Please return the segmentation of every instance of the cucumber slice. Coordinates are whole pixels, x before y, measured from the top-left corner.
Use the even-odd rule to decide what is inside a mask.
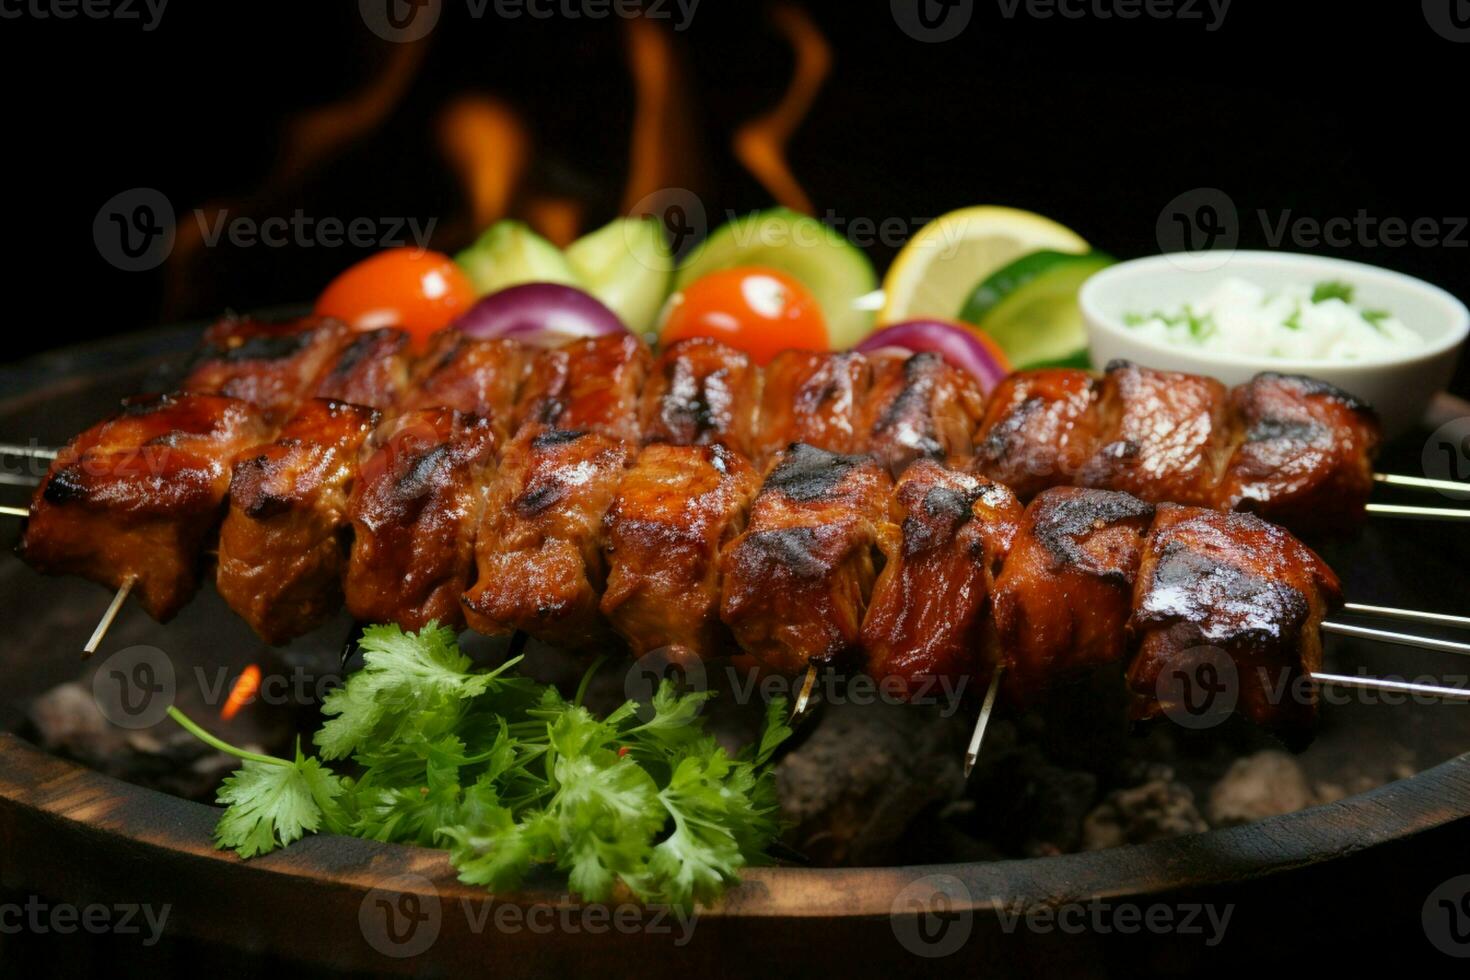
[[[864,253],[831,228],[816,219],[780,206],[732,220],[711,233],[679,269],[675,279],[675,290],[683,288],[705,274],[735,267],[762,266],[789,274],[809,289],[823,311],[831,346],[836,349],[852,347],[872,330],[873,311],[858,308],[855,301],[877,289],[877,278],[872,265]]]
[[[582,237],[566,249],[566,260],[585,288],[616,313],[631,331],[642,334],[652,329],[659,311],[669,291],[675,263],[660,220],[652,217],[618,219]]]
[[[518,220],[501,220],[493,224],[470,246],[456,255],[455,260],[465,271],[479,293],[483,295],[525,282],[549,282],[580,286],[580,282],[560,249]]]
[[[985,331],[1004,351],[1017,370],[1049,364],[1086,362],[1086,332],[1076,293],[1087,278],[1116,260],[1100,252],[1077,254],[1043,250],[1027,254],[991,274],[973,289],[958,318]]]

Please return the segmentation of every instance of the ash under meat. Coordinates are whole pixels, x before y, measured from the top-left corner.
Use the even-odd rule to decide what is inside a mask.
[[[793,824],[785,842],[814,866],[873,866],[1035,857],[1155,841],[1240,824],[1340,799],[1417,771],[1412,753],[1393,744],[1359,754],[1355,765],[1332,752],[1334,769],[1325,775],[1310,758],[1294,756],[1258,729],[1237,719],[1208,731],[1194,732],[1161,723],[1138,732],[1123,722],[1121,683],[1116,677],[1059,690],[1045,708],[1017,715],[1001,709],[990,724],[981,758],[967,785],[961,763],[975,717],[974,704],[943,718],[947,707],[849,703],[820,705],[797,744],[778,762],[777,777],[784,814]]]

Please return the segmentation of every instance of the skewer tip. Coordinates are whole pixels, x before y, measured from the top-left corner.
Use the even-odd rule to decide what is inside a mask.
[[[128,577],[121,585],[83,648],[83,659],[88,658],[94,654],[106,635],[136,581],[136,577]]]
[[[795,703],[791,716],[792,720],[800,718],[807,711],[817,675],[817,667],[814,663],[809,665],[802,686]]]
[[[994,707],[1001,679],[1004,672],[1004,664],[998,664],[991,676],[979,716],[974,727],[964,761],[964,778],[968,780],[979,759],[982,744]]]

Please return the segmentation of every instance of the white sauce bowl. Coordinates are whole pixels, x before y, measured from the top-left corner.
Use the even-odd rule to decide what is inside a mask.
[[[1338,259],[1282,252],[1238,251],[1170,254],[1123,262],[1098,272],[1085,283],[1078,294],[1094,363],[1100,367],[1114,359],[1126,359],[1148,367],[1212,376],[1229,385],[1242,383],[1261,370],[1306,375],[1332,383],[1376,408],[1389,439],[1420,423],[1431,400],[1449,382],[1470,328],[1470,310],[1450,293],[1421,280],[1374,266]],[[1125,314],[1176,308],[1197,301],[1231,276],[1247,280],[1271,292],[1293,284],[1339,280],[1355,286],[1355,303],[1365,308],[1388,310],[1425,341],[1422,347],[1354,362],[1273,358],[1266,355],[1227,353],[1168,343],[1143,336],[1123,323]]]

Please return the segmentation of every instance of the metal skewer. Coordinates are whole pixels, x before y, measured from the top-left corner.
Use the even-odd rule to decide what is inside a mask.
[[[1440,491],[1470,493],[1470,482],[1425,478],[1394,474],[1374,473],[1372,478],[1377,482],[1389,485]]]
[[[29,516],[29,511],[25,508],[9,506],[0,506],[0,516],[24,518]]]
[[[39,485],[40,478],[21,474],[13,474],[0,472],[0,484],[12,486],[34,487]]]
[[[1470,701],[1470,689],[1426,684],[1367,676],[1340,675],[1318,672],[1314,672],[1309,676],[1315,681],[1319,683],[1390,692],[1418,694],[1453,701]]]
[[[1373,515],[1416,519],[1462,521],[1470,521],[1470,508],[1442,508],[1392,504],[1368,503],[1365,507],[1366,512]]]
[[[1407,621],[1430,625],[1440,625],[1458,628],[1470,628],[1470,616],[1461,616],[1390,607],[1352,603],[1345,603],[1342,610],[1347,612]]]
[[[1004,671],[1004,664],[998,664],[993,673],[984,699],[979,717],[973,730],[964,763],[964,777],[968,779],[978,760],[982,744],[994,707],[1001,678]]]
[[[0,443],[0,455],[5,455],[29,458],[48,459],[55,459],[58,454],[57,450],[49,447],[35,446],[23,446],[16,444]]]
[[[93,654],[101,643],[136,581],[136,577],[131,576],[122,583],[84,647],[84,655],[89,656]]]
[[[1375,640],[1398,645],[1409,646],[1435,651],[1470,656],[1470,643],[1465,643],[1387,631],[1359,625],[1330,622],[1322,622],[1321,627],[1323,632],[1364,639]]]

